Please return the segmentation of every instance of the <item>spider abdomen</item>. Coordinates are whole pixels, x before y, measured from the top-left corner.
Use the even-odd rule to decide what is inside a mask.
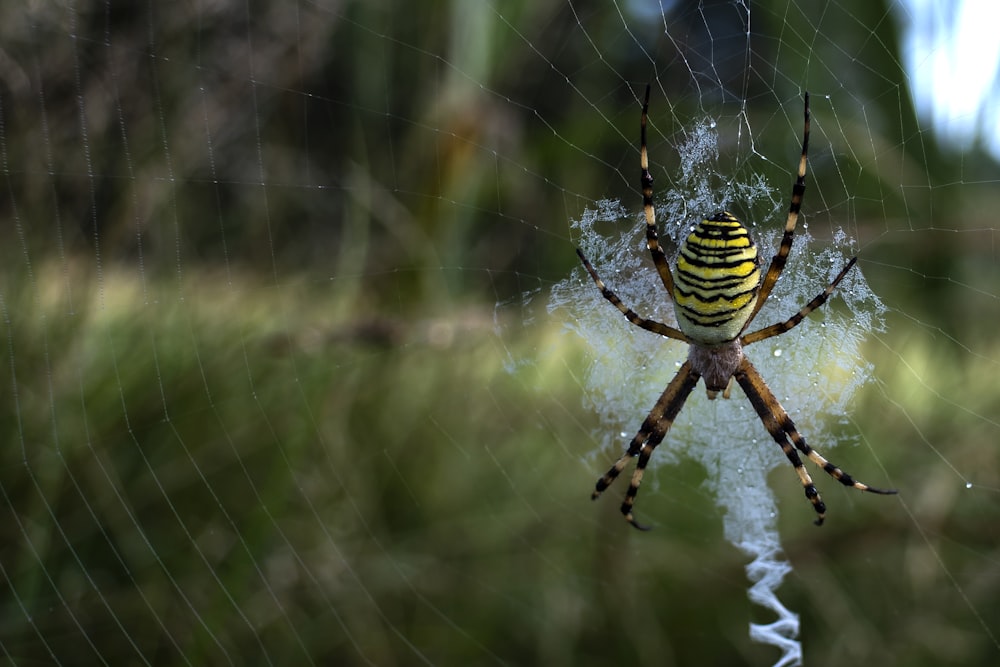
[[[754,310],[761,277],[757,249],[747,230],[739,220],[729,212],[723,211],[701,221],[691,233],[682,245],[674,275],[673,298],[679,327],[692,341],[705,345],[715,345],[734,340],[740,334]]]

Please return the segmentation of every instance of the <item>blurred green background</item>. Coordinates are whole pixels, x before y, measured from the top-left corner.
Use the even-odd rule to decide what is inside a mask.
[[[721,518],[697,465],[651,467],[642,512],[657,530],[638,535],[617,516],[617,493],[595,505],[587,497],[615,451],[591,465],[597,425],[580,380],[592,353],[524,293],[540,293],[577,268],[569,223],[598,198],[619,198],[638,213],[637,95],[648,80],[655,87],[650,145],[658,189],[679,169],[673,149],[694,118],[719,117],[720,170],[738,180],[758,175],[786,190],[796,159],[803,89],[812,90],[814,122],[806,219],[819,239],[843,224],[858,241],[861,269],[890,310],[887,330],[871,336],[864,351],[877,370],[846,427],[866,445],[830,455],[859,478],[900,488],[900,498],[878,503],[819,480],[832,514],[819,530],[787,469],[774,475],[784,547],[794,569],[778,594],[801,618],[806,664],[987,665],[1000,657],[997,343],[996,164],[980,151],[944,151],[912,111],[894,17],[886,3],[853,1],[802,10],[791,2],[754,2],[751,17],[730,3],[676,3],[645,17],[632,4],[545,1],[237,3],[6,3],[0,10],[0,253],[2,467],[0,471],[0,652],[9,664],[709,664],[773,664],[779,652],[748,640],[747,623],[773,620],[746,600],[745,557],[723,539]]]

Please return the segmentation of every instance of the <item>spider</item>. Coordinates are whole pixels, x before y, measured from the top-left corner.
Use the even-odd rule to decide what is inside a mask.
[[[859,482],[811,448],[744,352],[744,346],[791,331],[811,312],[824,304],[858,259],[853,256],[830,284],[788,320],[748,333],[744,333],[766,301],[785,266],[790,251],[804,193],[810,123],[809,94],[805,93],[802,150],[781,244],[762,279],[758,251],[745,226],[729,211],[721,211],[701,221],[682,244],[673,275],[659,243],[653,201],[653,181],[648,164],[646,130],[650,91],[647,84],[641,115],[640,132],[641,183],[648,249],[664,287],[673,302],[679,329],[638,315],[608,288],[580,249],[576,252],[604,298],[616,307],[630,323],[661,336],[689,343],[689,356],[654,405],[625,452],[597,482],[591,498],[596,500],[620,475],[630,458],[638,456],[638,462],[620,509],[626,520],[641,531],[649,529],[635,520],[632,508],[652,452],[662,441],[700,378],[705,380],[708,399],[715,399],[719,391],[729,398],[733,378],[740,385],[763,424],[793,466],[808,498],[817,514],[816,525],[823,525],[826,507],[798,453],[804,455],[843,485],[878,494],[896,494],[896,490],[881,490]]]

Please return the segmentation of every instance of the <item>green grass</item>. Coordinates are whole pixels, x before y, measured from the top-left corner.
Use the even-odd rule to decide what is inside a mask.
[[[84,637],[109,662],[130,661],[132,640],[157,661],[236,662],[336,660],[345,664],[488,663],[766,664],[777,652],[747,639],[747,623],[771,620],[746,600],[745,558],[722,538],[721,518],[697,465],[654,466],[642,510],[657,529],[644,535],[630,529],[617,514],[617,493],[591,504],[588,491],[606,463],[590,466],[594,420],[582,404],[579,375],[588,355],[552,321],[503,320],[499,337],[488,304],[452,304],[430,318],[333,319],[338,292],[315,284],[229,286],[208,274],[180,299],[153,284],[155,299],[145,299],[134,283],[111,271],[102,287],[78,281],[75,313],[56,302],[7,301],[32,314],[10,322],[4,367],[13,370],[19,410],[7,412],[2,484],[6,509],[3,561],[9,592],[3,611],[3,644],[16,663],[45,659],[48,647],[66,664],[94,659]],[[926,390],[907,394],[907,369],[935,352],[914,343],[875,356],[881,382],[860,403],[853,422],[878,457],[862,448],[836,454],[874,480],[883,467],[901,489],[903,503],[849,493],[820,482],[836,515],[818,530],[787,469],[773,474],[785,547],[794,569],[779,596],[802,617],[802,635],[810,665],[857,659],[914,664],[978,664],[995,650],[978,623],[993,624],[995,506],[977,507],[975,494],[955,493],[956,477],[915,434],[933,443],[953,432],[956,416],[939,426]],[[995,453],[974,442],[948,446],[944,461],[961,469],[996,470]],[[971,363],[946,367],[970,394],[990,394],[990,376]],[[63,277],[48,270],[39,276],[38,295]],[[919,419],[919,431],[900,422],[905,415]]]

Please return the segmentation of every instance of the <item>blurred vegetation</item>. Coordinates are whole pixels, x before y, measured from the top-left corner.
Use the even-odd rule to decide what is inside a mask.
[[[776,650],[749,642],[746,624],[772,620],[746,600],[745,558],[722,539],[721,519],[696,465],[653,469],[663,483],[644,491],[644,514],[658,530],[638,536],[620,520],[613,500],[587,502],[597,469],[583,462],[596,428],[578,379],[589,353],[536,305],[521,307],[521,297],[576,269],[568,221],[599,197],[637,203],[637,91],[651,79],[659,108],[652,121],[658,187],[669,187],[673,145],[693,117],[720,113],[733,174],[790,183],[804,87],[814,92],[814,148],[806,206],[814,235],[841,221],[858,237],[862,269],[892,311],[890,327],[868,344],[880,381],[860,400],[852,427],[870,447],[835,453],[861,480],[889,480],[903,491],[900,503],[880,503],[822,484],[838,515],[817,531],[787,471],[775,476],[785,548],[795,570],[778,593],[800,616],[808,664],[993,665],[999,652],[997,514],[998,475],[995,311],[997,167],[979,153],[949,154],[916,124],[896,51],[899,35],[884,3],[849,2],[812,10],[787,2],[754,3],[750,54],[738,10],[729,3],[676,3],[664,19],[621,18],[612,2],[367,3],[7,4],[0,7],[0,145],[5,193],[0,199],[3,430],[0,648],[8,663],[380,664],[772,664]],[[740,112],[755,130],[753,142],[736,131]],[[962,474],[974,474],[980,491],[961,492]]]

